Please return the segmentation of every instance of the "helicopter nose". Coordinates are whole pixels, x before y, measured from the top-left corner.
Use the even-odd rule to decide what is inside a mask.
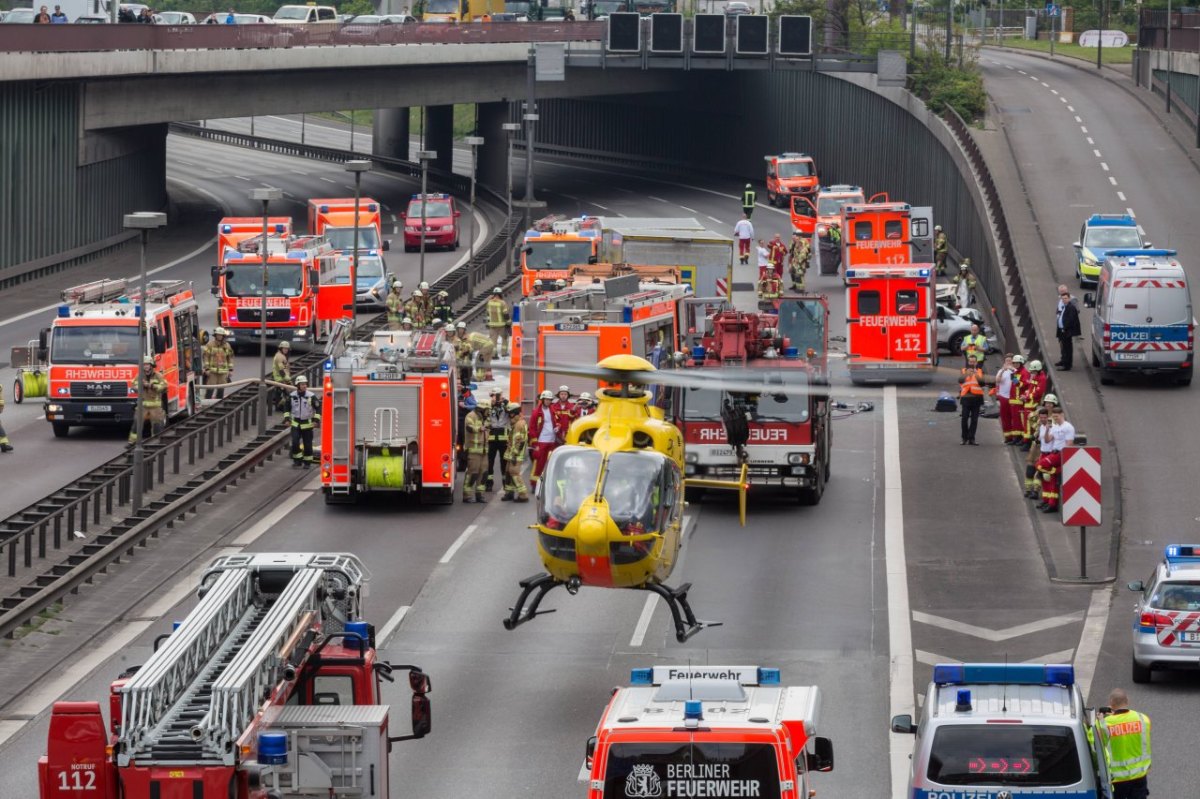
[[[578,542],[580,550],[606,552],[606,525],[604,520],[596,518],[586,518],[579,521]]]

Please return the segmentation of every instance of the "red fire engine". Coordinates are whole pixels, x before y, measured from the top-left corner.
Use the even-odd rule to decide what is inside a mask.
[[[686,443],[685,473],[688,478],[737,479],[744,456],[749,484],[795,490],[804,504],[818,504],[831,471],[832,427],[830,423],[827,368],[828,304],[824,295],[790,295],[777,301],[777,314],[723,310],[703,321],[704,334],[689,355],[688,369],[721,371],[721,378],[745,384],[738,389],[697,387],[682,393],[674,411]],[[737,413],[747,421],[747,437],[741,452],[729,442],[723,411]]]
[[[567,219],[558,214],[538,219],[524,234],[520,254],[520,263],[522,274],[522,295],[529,296],[533,291],[533,281],[539,279],[543,281],[544,291],[553,290],[553,284],[556,280],[568,278],[568,270],[573,265],[590,263],[596,260],[600,241],[600,224],[598,219],[585,217],[574,219]]]
[[[283,219],[270,229],[265,242],[267,254],[266,312],[267,318],[267,338],[274,341],[288,340],[297,348],[312,349],[318,336],[317,299],[317,268],[319,259],[332,250],[321,236],[290,237],[290,220]],[[219,266],[212,269],[213,291],[219,302],[218,323],[230,331],[229,341],[235,351],[258,342],[261,335],[262,306],[264,301],[262,281],[263,265],[262,249],[264,244],[260,219],[257,235],[240,230],[227,219],[218,226],[219,236],[237,244],[226,244],[220,256]]]
[[[201,580],[198,604],[172,632],[156,641],[155,652],[143,666],[128,670],[112,683],[107,726],[98,701],[56,701],[50,718],[47,754],[38,760],[40,799],[64,799],[86,795],[98,799],[263,799],[288,795],[389,796],[388,754],[393,742],[422,737],[430,731],[429,678],[416,666],[394,666],[376,658],[373,626],[360,620],[368,573],[358,557],[350,554],[258,553],[223,556],[214,561]],[[412,735],[389,736],[389,707],[381,703],[381,686],[398,669],[408,670],[412,699]]]
[[[927,382],[932,379],[937,363],[937,339],[934,282],[930,266],[926,264],[901,264],[852,268],[846,271],[847,293],[847,364],[852,382]]]
[[[355,222],[355,198],[317,199],[308,200],[308,231],[310,235],[321,236],[327,240],[333,250],[341,252],[354,250]],[[390,250],[390,241],[382,238],[380,203],[365,197],[358,200],[358,249],[363,250]]]
[[[322,391],[321,478],[327,504],[356,502],[361,494],[380,492],[415,494],[424,502],[448,503],[453,501],[457,412],[457,391],[453,349],[441,330],[379,331],[368,341],[346,341],[347,322],[339,322],[331,340]]]
[[[566,383],[574,395],[582,391],[594,392],[598,385],[594,379],[519,367],[544,367],[555,364],[593,364],[611,355],[632,354],[644,357],[659,367],[662,355],[671,356],[679,342],[678,302],[691,295],[691,287],[685,284],[656,285],[642,282],[642,276],[635,273],[524,299],[514,307],[509,396],[516,402],[531,401],[545,388]]]
[[[779,669],[748,666],[658,666],[632,669],[630,686],[615,689],[594,736],[587,741],[585,767],[589,773],[589,799],[625,799],[629,797],[755,797],[762,799],[808,799],[816,794],[811,782],[816,772],[832,772],[834,762],[832,741],[816,736],[822,697],[816,686],[782,686]]]
[[[67,437],[71,426],[132,425],[137,399],[136,378],[142,358],[150,354],[168,385],[164,406],[168,418],[195,413],[198,398],[193,387],[201,370],[200,357],[198,307],[189,282],[176,280],[148,281],[145,315],[147,322],[146,352],[139,351],[138,317],[140,294],[129,291],[125,279],[96,281],[67,289],[52,325],[41,333],[38,351],[44,353],[49,381],[45,413],[56,437]]]

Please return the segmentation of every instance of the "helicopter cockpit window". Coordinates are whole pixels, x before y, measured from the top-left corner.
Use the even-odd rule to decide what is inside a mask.
[[[564,446],[556,449],[549,458],[537,492],[537,511],[539,523],[551,529],[562,529],[574,518],[583,502],[594,492],[602,458],[601,453],[593,449],[575,446]]]
[[[667,467],[667,458],[656,452],[617,452],[610,455],[601,492],[608,504],[611,517],[616,525],[625,533],[634,534],[656,532],[659,527],[658,511],[663,498],[664,473]]]

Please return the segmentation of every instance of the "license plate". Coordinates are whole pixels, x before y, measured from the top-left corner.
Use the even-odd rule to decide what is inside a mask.
[[[1120,352],[1116,354],[1117,360],[1128,361],[1140,361],[1145,359],[1145,353],[1137,352],[1132,352],[1122,353]]]
[[[1181,638],[1181,640],[1186,643],[1200,643],[1200,632],[1183,632]]]
[[[112,412],[112,405],[87,405],[85,411],[95,413],[103,413]]]

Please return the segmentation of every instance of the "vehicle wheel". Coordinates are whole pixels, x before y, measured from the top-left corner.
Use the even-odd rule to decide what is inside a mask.
[[[1192,375],[1193,371],[1189,367],[1189,369],[1182,371],[1176,379],[1177,386],[1189,386],[1192,381]]]
[[[964,332],[960,332],[953,335],[948,342],[948,346],[949,352],[953,355],[960,355],[962,351],[962,343],[966,335]]]
[[[777,205],[775,196],[769,192],[767,194],[768,204],[773,207]]]
[[[1093,367],[1099,368],[1101,366],[1101,362],[1093,349],[1091,356],[1091,363]]]
[[[454,250],[458,250],[460,246],[460,242],[458,238],[456,236],[456,239],[453,244],[451,249]]]
[[[814,487],[802,489],[799,494],[799,501],[801,505],[808,506],[815,506],[819,504],[823,493],[825,482],[819,475],[816,481]]]
[[[13,391],[13,399],[16,404],[22,404],[24,397],[23,384],[23,380],[20,375],[14,382]]]
[[[58,421],[52,421],[52,427],[53,433],[56,438],[67,438],[69,431],[69,426],[66,422]]]
[[[699,503],[703,498],[706,492],[706,489],[701,487],[685,487],[685,501],[692,503]]]
[[[1141,684],[1152,682],[1152,670],[1150,666],[1139,664],[1135,659],[1131,659],[1131,678],[1134,683]]]
[[[1105,369],[1100,369],[1100,381],[1102,385],[1113,385],[1115,382],[1115,378],[1109,370]]]

